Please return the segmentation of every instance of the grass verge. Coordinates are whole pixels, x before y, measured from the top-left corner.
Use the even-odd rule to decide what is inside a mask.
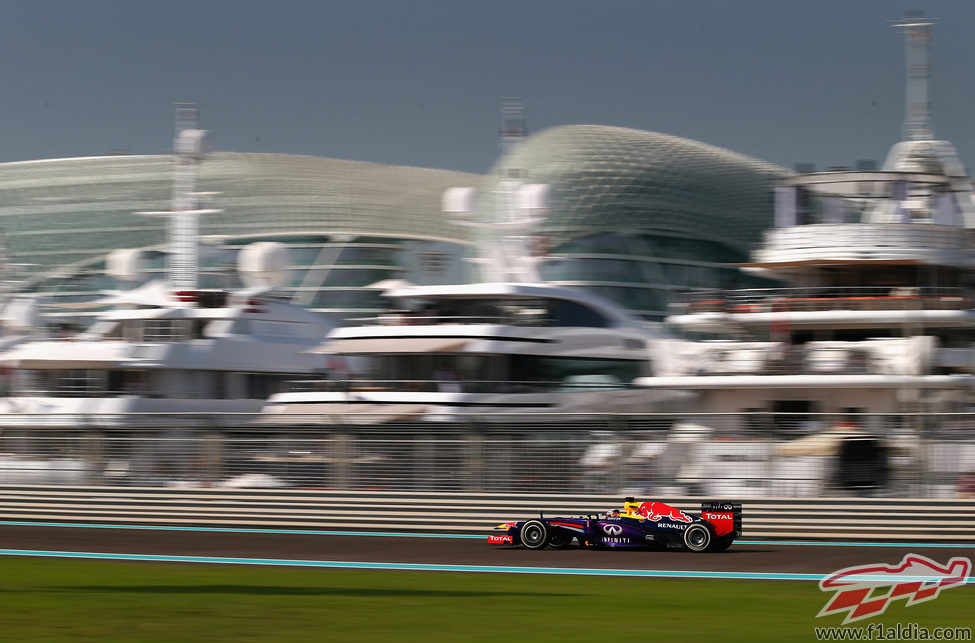
[[[693,580],[425,572],[387,572],[17,558],[0,557],[0,641],[309,641],[518,640],[531,641],[678,637],[691,634],[717,641],[812,640],[815,626],[839,625],[840,617],[814,618],[828,597],[812,582]],[[947,590],[936,600],[908,608],[903,601],[893,602],[882,617],[859,623],[916,623],[924,627],[972,626],[973,586]]]

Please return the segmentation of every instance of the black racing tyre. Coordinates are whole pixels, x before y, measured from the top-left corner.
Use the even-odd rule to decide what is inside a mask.
[[[548,525],[539,520],[529,520],[523,524],[520,534],[520,538],[523,545],[528,549],[536,550],[544,548],[549,543],[550,534]]]
[[[549,537],[548,546],[555,549],[565,549],[570,547],[573,539],[572,535],[560,529],[554,529]]]
[[[720,538],[715,538],[712,542],[711,547],[709,551],[716,552],[721,552],[727,550],[735,540],[734,535],[730,535]]]
[[[694,552],[705,552],[710,546],[713,539],[711,531],[704,523],[692,523],[684,530],[683,537],[684,544],[687,549]]]

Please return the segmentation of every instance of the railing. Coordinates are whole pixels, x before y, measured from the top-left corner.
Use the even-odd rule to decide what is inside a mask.
[[[699,291],[674,295],[672,306],[677,314],[711,313],[715,312],[741,314],[773,312],[839,310],[968,310],[974,306],[971,290],[959,288],[902,287],[890,288],[859,288],[829,287],[825,288],[798,288],[719,290]]]
[[[367,379],[329,380],[316,379],[288,381],[289,392],[346,392],[383,391],[407,393],[412,392],[458,392],[483,394],[577,392],[634,388],[630,383],[595,380],[589,381],[533,381],[434,379],[417,379],[403,380],[381,379]]]
[[[832,374],[854,375],[861,374],[894,374],[901,375],[907,372],[903,358],[901,363],[875,355],[863,347],[831,347],[791,345],[780,342],[757,348],[731,347],[717,347],[699,354],[679,365],[687,375],[788,375],[809,374],[813,375]]]
[[[955,226],[920,223],[833,223],[829,224],[813,224],[775,228],[766,231],[764,243],[753,255],[757,263],[768,262],[800,261],[810,259],[859,260],[912,259],[924,262],[938,260],[963,265],[968,263],[965,230]]]
[[[530,327],[539,326],[549,326],[553,324],[553,320],[541,315],[519,315],[515,314],[505,315],[452,315],[417,313],[403,311],[387,313],[378,316],[350,319],[349,321],[361,326],[403,326],[426,325],[455,324],[470,325],[474,324],[485,325],[501,325]]]
[[[262,490],[237,491],[0,485],[0,520],[36,523],[69,523],[208,528],[264,528],[318,531],[349,530],[451,534],[488,534],[498,523],[538,516],[576,516],[621,506],[621,496],[596,495],[417,493]],[[975,500],[885,499],[807,499],[770,498],[742,501],[744,539],[789,538],[868,539],[874,541],[918,541],[969,542],[975,538]],[[699,513],[702,498],[655,496],[659,500],[690,513]]]
[[[782,497],[975,497],[975,414],[898,414],[857,416],[855,426],[838,426],[838,417],[814,413],[594,415],[492,413],[490,418],[437,413],[430,421],[397,421],[395,409],[385,415],[324,414],[270,418],[235,419],[231,416],[154,416],[133,418],[129,430],[118,413],[111,428],[99,416],[75,416],[75,429],[43,428],[42,418],[21,415],[19,426],[8,421],[0,434],[0,484],[27,483],[126,486],[235,488],[242,487],[433,492],[588,493],[671,496],[700,495],[745,498]]]

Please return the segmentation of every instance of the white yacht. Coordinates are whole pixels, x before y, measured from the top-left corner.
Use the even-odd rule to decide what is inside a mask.
[[[155,213],[169,217],[170,255],[168,277],[131,290],[113,293],[94,304],[112,309],[98,314],[90,328],[82,333],[24,341],[0,354],[0,361],[7,379],[8,396],[0,399],[0,423],[7,426],[38,425],[73,427],[98,425],[125,426],[158,424],[196,426],[200,416],[175,417],[180,414],[246,414],[258,412],[269,395],[283,389],[285,382],[321,371],[322,358],[308,353],[333,326],[324,317],[274,296],[274,287],[285,274],[285,249],[277,244],[254,244],[241,252],[239,267],[247,288],[234,292],[207,290],[197,287],[198,217],[213,212],[197,206],[196,169],[202,158],[204,131],[188,126],[179,128],[176,141],[174,202],[172,212]],[[131,263],[132,254],[120,258]]]
[[[331,373],[341,372],[343,358],[362,357],[369,373],[327,382],[334,389],[283,393],[271,397],[265,412],[324,417],[326,421],[382,421],[424,417],[446,419],[446,414],[477,414],[480,420],[500,411],[499,420],[514,413],[564,413],[650,411],[659,406],[630,384],[636,378],[651,373],[649,343],[657,337],[645,324],[611,302],[579,290],[540,283],[493,282],[451,286],[416,286],[393,289],[385,295],[397,303],[396,309],[356,326],[336,328],[316,351],[327,354]]]
[[[316,352],[327,354],[332,375],[343,370],[344,359],[359,359],[359,366],[345,368],[347,375],[330,381],[331,390],[296,391],[272,396],[265,411],[288,422],[298,422],[301,415],[311,422],[383,422],[398,419],[439,419],[475,415],[481,420],[509,421],[525,413],[565,422],[567,414],[654,411],[667,407],[666,401],[632,388],[633,379],[652,374],[650,343],[661,336],[657,330],[613,302],[582,290],[543,283],[537,273],[537,244],[530,234],[547,206],[549,187],[512,179],[502,182],[493,197],[502,207],[496,222],[473,221],[475,193],[470,187],[447,190],[443,208],[462,224],[477,227],[482,240],[478,246],[483,283],[429,286],[400,285],[384,292],[392,303],[389,313],[360,321],[360,325],[335,329]],[[520,105],[508,113],[501,131],[508,148],[521,137]]]
[[[29,424],[66,425],[107,422],[122,425],[159,422],[159,414],[257,413],[268,396],[283,388],[286,381],[308,376],[317,371],[322,359],[303,352],[319,344],[328,327],[321,316],[267,294],[202,291],[179,291],[158,304],[119,308],[101,314],[89,330],[77,335],[26,341],[0,355],[0,361],[16,369],[10,396],[2,399],[0,422],[9,425]],[[124,413],[143,414],[135,417],[115,416]]]
[[[780,190],[777,226],[766,232],[764,243],[747,267],[790,284],[781,288],[700,293],[688,298],[668,322],[687,331],[725,336],[730,339],[663,342],[660,357],[661,377],[639,381],[649,388],[683,388],[708,391],[709,411],[734,412],[749,409],[834,412],[851,407],[878,414],[922,410],[968,411],[975,366],[975,286],[972,194],[967,177],[953,174],[953,158],[935,154],[949,149],[943,141],[896,145],[883,171],[809,173],[787,181]]]
[[[667,321],[687,337],[657,343],[657,375],[635,382],[650,391],[681,390],[698,393],[697,410],[709,414],[693,418],[694,429],[682,437],[683,469],[671,473],[679,488],[752,495],[820,495],[836,485],[891,490],[892,481],[916,478],[910,471],[927,471],[927,492],[953,496],[957,474],[975,467],[975,445],[962,439],[971,431],[965,413],[972,412],[975,377],[975,211],[972,184],[950,143],[933,138],[925,103],[913,103],[905,128],[907,139],[894,145],[880,170],[836,171],[802,174],[786,180],[776,190],[775,224],[744,268],[784,282],[784,288],[696,292],[677,305]],[[910,30],[925,30],[931,24],[918,17],[901,24],[908,32],[909,68],[928,68],[910,57],[912,43],[928,43]],[[724,477],[737,483],[710,489],[707,480]],[[917,93],[910,85],[920,77],[909,74],[908,97]],[[896,490],[905,494],[921,493],[905,487]]]
[[[787,181],[780,191],[777,226],[769,231],[749,267],[789,283],[781,288],[700,293],[688,298],[667,321],[694,338],[659,341],[656,348],[658,375],[635,381],[650,392],[677,390],[697,393],[696,410],[707,413],[692,419],[693,428],[661,449],[683,464],[669,473],[675,489],[743,495],[821,495],[837,488],[916,495],[923,492],[893,483],[916,478],[912,471],[929,471],[925,493],[953,496],[957,474],[975,467],[975,443],[957,440],[967,435],[975,385],[975,286],[972,194],[968,179],[952,170],[952,158],[935,154],[950,149],[941,141],[896,145],[883,171],[806,174]],[[713,479],[730,481],[715,489]]]
[[[786,288],[698,293],[688,298],[667,321],[687,331],[724,335],[725,340],[664,342],[659,377],[639,382],[648,388],[675,387],[708,391],[709,410],[738,411],[747,409],[836,412],[846,408],[892,413],[921,410],[960,411],[969,410],[975,367],[975,212],[972,183],[950,142],[934,139],[926,104],[915,97],[927,95],[927,51],[930,21],[911,15],[901,24],[908,36],[908,70],[924,69],[926,74],[908,73],[906,139],[894,145],[880,170],[836,171],[802,174],[783,182],[776,190],[775,224],[745,269],[785,282]]]

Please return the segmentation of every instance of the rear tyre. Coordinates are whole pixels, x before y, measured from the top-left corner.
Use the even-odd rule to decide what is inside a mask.
[[[535,550],[544,548],[548,543],[550,537],[549,528],[544,522],[537,520],[529,520],[522,525],[520,536],[522,544],[528,549]]]
[[[570,547],[574,536],[572,536],[559,529],[554,529],[549,537],[548,546],[555,549],[566,549]]]
[[[683,539],[685,547],[692,552],[702,552],[707,550],[711,544],[713,539],[710,529],[702,523],[695,523],[690,525],[684,530]]]
[[[713,540],[711,547],[709,551],[715,552],[719,552],[727,550],[731,545],[734,541],[734,536],[730,535],[722,538],[718,538]]]

